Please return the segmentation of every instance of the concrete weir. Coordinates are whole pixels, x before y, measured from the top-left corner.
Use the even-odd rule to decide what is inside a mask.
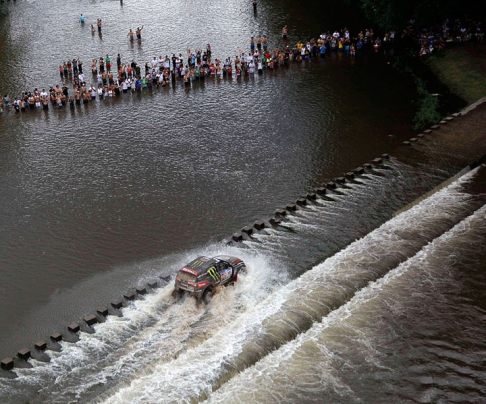
[[[269,223],[273,226],[277,226],[278,225],[283,221],[279,218],[273,217],[269,219]]]
[[[261,230],[265,228],[266,226],[265,222],[263,221],[256,221],[253,226],[256,230]]]
[[[296,202],[297,205],[299,206],[303,206],[307,205],[307,200],[304,198],[299,198]]]
[[[104,321],[110,315],[123,315],[121,309],[130,302],[166,284],[170,281],[171,276],[161,276],[159,280],[148,281],[145,286],[139,286],[123,294],[122,298],[111,302],[106,306],[98,307],[93,314],[85,315],[80,322],[73,322],[66,326],[65,333],[55,332],[49,336],[48,342],[42,340],[38,341],[30,348],[26,347],[18,350],[14,357],[3,358],[0,362],[0,368],[5,371],[11,371],[15,366],[22,367],[28,366],[28,361],[32,358],[46,362],[50,360],[45,350],[61,350],[60,341],[74,342],[79,341],[78,332],[94,332],[93,325]],[[336,189],[349,182],[353,183],[355,178],[366,174],[378,169],[384,168],[386,160],[391,158],[389,154],[385,153],[371,161],[347,172],[342,176],[330,181],[325,184],[310,191],[303,197],[297,199],[295,203],[288,204],[284,209],[277,209],[269,220],[257,220],[250,226],[246,226],[239,232],[233,234],[229,243],[235,242],[237,243],[251,239],[251,235],[266,228],[279,226],[285,218],[297,210],[309,204],[319,198],[324,201],[332,199],[327,196],[336,193],[340,193]],[[468,113],[478,106],[486,101],[486,97],[466,108],[459,113],[455,113],[445,118],[439,123],[401,143],[409,146],[421,140],[433,132],[441,128],[441,125],[447,125],[455,119]]]
[[[63,337],[61,333],[54,333],[50,335],[50,337],[51,341],[55,342],[59,342],[62,341]]]
[[[47,343],[44,341],[39,341],[34,344],[35,349],[39,351],[43,351],[46,350],[47,346]]]
[[[84,322],[89,326],[91,326],[97,323],[98,323],[98,318],[94,315],[88,315],[83,317]]]
[[[21,348],[17,353],[17,357],[21,359],[26,361],[27,360],[30,358],[31,358],[31,353],[30,349],[26,348]]]
[[[1,369],[8,370],[9,370],[13,369],[14,365],[14,360],[12,357],[8,357],[6,358],[5,358],[0,361],[0,365]]]
[[[253,228],[248,226],[245,226],[245,227],[241,229],[242,234],[243,233],[247,233],[245,234],[250,235],[253,233]]]
[[[104,317],[107,317],[109,313],[109,311],[107,307],[100,307],[102,308],[97,308],[96,311],[97,314]]]

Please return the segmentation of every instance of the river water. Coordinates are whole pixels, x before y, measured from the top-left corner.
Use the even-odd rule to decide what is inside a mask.
[[[405,399],[475,399],[485,395],[484,365],[484,252],[484,169],[476,170],[397,217],[393,214],[460,170],[485,147],[480,143],[474,152],[465,148],[453,132],[407,151],[397,146],[408,132],[413,109],[413,85],[394,73],[382,55],[363,55],[353,60],[338,56],[242,81],[224,81],[101,102],[77,109],[0,116],[0,266],[0,354],[6,356],[119,296],[124,290],[160,275],[171,275],[194,255],[225,253],[241,256],[251,268],[235,288],[223,289],[207,307],[197,307],[191,299],[173,304],[170,284],[123,309],[123,317],[111,317],[92,334],[82,333],[78,344],[63,342],[61,352],[49,351],[50,363],[34,359],[32,368],[18,369],[16,379],[0,378],[0,395],[7,401],[65,402],[69,401],[150,402],[189,400],[239,401],[345,401]],[[213,54],[225,57],[248,45],[249,35],[265,33],[276,47],[282,25],[289,25],[292,40],[335,28],[336,20],[359,25],[352,12],[312,1],[305,7],[290,1],[261,1],[256,17],[247,1],[206,2],[172,1],[156,4],[139,1],[93,1],[81,6],[77,0],[1,3],[0,86],[5,94],[57,83],[57,66],[64,58],[81,57],[87,67],[90,58],[121,53],[124,60],[145,61],[159,55],[212,44]],[[311,188],[384,152],[397,151],[397,158],[287,219],[280,228],[265,231],[238,247],[226,247],[218,241],[257,219],[265,218]],[[128,29],[144,24],[143,43],[130,45],[125,37]],[[105,20],[102,39],[89,33],[89,24],[99,17]],[[80,12],[89,18],[85,28],[77,23]]]

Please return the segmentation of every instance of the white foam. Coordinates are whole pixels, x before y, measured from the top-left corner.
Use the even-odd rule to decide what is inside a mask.
[[[343,383],[339,376],[339,368],[334,365],[335,352],[328,349],[323,338],[323,333],[327,330],[336,327],[350,327],[353,333],[361,332],[347,320],[352,318],[371,301],[379,299],[383,290],[387,288],[401,277],[411,271],[421,268],[414,277],[426,277],[430,274],[422,270],[427,268],[427,260],[439,248],[462,233],[467,233],[472,222],[484,220],[486,213],[486,204],[484,206],[427,245],[415,255],[395,268],[376,281],[372,282],[366,287],[358,291],[351,300],[316,323],[307,331],[268,355],[253,366],[243,371],[210,396],[208,402],[232,402],[259,394],[265,398],[271,397],[278,392],[285,394],[286,389],[285,380],[294,381],[292,389],[296,388],[295,380],[301,384],[302,379],[301,374],[292,374],[290,370],[295,362],[299,364],[299,371],[303,372],[310,369],[315,372],[320,372],[322,383],[320,387],[320,392],[330,389],[349,400],[358,400],[350,388]],[[367,352],[366,359],[371,362],[376,369],[392,371],[380,362],[378,352],[372,341],[364,334],[359,340],[361,344],[365,347]],[[319,364],[317,368],[307,361],[308,354],[300,352],[308,348],[309,343],[315,349],[319,350]]]
[[[312,305],[323,290],[331,284],[339,296],[342,282],[342,291],[347,293],[355,286],[361,288],[367,284],[367,279],[381,276],[373,271],[373,264],[379,262],[388,254],[401,255],[412,247],[416,248],[416,240],[407,238],[407,232],[425,231],[431,224],[452,221],[468,210],[469,196],[462,194],[455,183],[386,223],[379,228],[288,284],[277,290],[266,299],[242,313],[238,320],[217,331],[215,334],[193,349],[189,349],[172,361],[158,363],[148,372],[119,389],[105,400],[110,403],[125,402],[170,401],[187,400],[204,397],[210,393],[215,382],[226,372],[224,364],[231,366],[234,359],[240,356],[246,344],[250,341],[258,342],[258,336],[266,333],[262,323],[271,317],[284,318],[282,310],[284,306],[292,310],[297,306]],[[460,181],[467,180],[472,173]],[[375,248],[376,252],[369,250]]]

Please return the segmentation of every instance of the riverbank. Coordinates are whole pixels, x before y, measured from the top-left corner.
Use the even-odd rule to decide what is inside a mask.
[[[470,43],[446,49],[431,56],[425,59],[425,63],[444,85],[452,92],[469,104],[474,102],[482,97],[486,96],[486,44],[482,44]]]

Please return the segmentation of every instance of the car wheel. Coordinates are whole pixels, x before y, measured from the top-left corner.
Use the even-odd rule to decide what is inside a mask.
[[[213,290],[208,288],[204,293],[202,297],[202,299],[205,304],[210,304],[208,303],[212,300],[213,294]]]
[[[184,291],[181,289],[177,288],[172,292],[172,296],[177,300],[178,300],[184,295]]]

